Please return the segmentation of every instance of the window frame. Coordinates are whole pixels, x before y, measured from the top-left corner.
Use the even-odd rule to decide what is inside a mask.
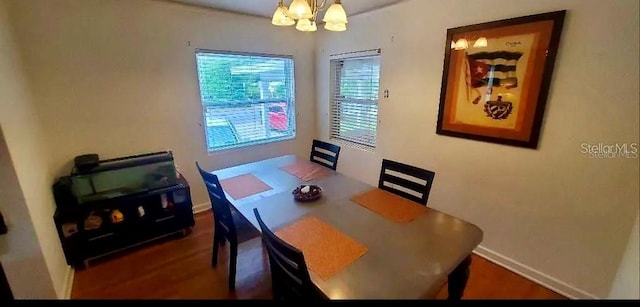
[[[328,130],[329,140],[367,151],[375,151],[378,144],[378,127],[380,123],[379,109],[380,103],[380,77],[382,54],[381,49],[371,49],[362,51],[350,52],[330,55],[330,82],[329,105],[329,115]],[[367,144],[362,142],[358,142],[348,138],[340,137],[339,133],[333,134],[334,130],[339,128],[341,124],[341,120],[336,120],[333,113],[336,98],[338,93],[339,82],[336,70],[338,66],[334,62],[371,58],[377,57],[379,62],[378,85],[378,98],[376,101],[377,112],[376,117],[375,142],[372,144]],[[352,98],[346,98],[342,101],[356,104],[369,104],[367,100]]]
[[[229,150],[267,144],[274,143],[296,139],[297,135],[296,110],[295,63],[293,55],[238,51],[222,50],[200,48],[196,48],[194,52],[194,61],[195,73],[198,90],[202,119],[203,137],[206,152],[210,155]],[[210,149],[208,140],[209,136],[207,130],[207,110],[209,106],[205,105],[203,98],[202,86],[200,78],[200,72],[198,62],[198,54],[225,55],[272,58],[290,60],[290,78],[285,78],[285,83],[290,83],[291,92],[286,102],[286,112],[288,121],[290,125],[290,135],[260,139],[262,140],[247,141],[214,149]],[[268,104],[282,102],[284,99],[274,98],[264,99],[251,100],[250,105],[261,104],[265,105],[265,115],[268,121],[269,111]],[[246,104],[248,101],[227,102],[231,107],[234,104]],[[234,131],[237,128],[233,127]]]

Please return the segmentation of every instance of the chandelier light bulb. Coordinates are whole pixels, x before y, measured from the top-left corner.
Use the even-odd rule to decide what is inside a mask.
[[[336,0],[328,9],[323,19],[324,22],[338,24],[338,23],[342,24],[346,24],[347,22],[347,18],[346,13],[342,5],[340,0]]]
[[[299,20],[298,21],[296,27],[297,30],[305,32],[312,32],[317,30],[317,27],[314,20],[313,23],[311,20],[307,19],[301,19]]]
[[[311,21],[311,22],[310,26],[308,30],[309,32],[313,32],[317,31],[317,26],[315,21]]]
[[[313,17],[313,14],[312,9],[309,5],[306,0],[294,0],[289,7],[288,11],[289,13],[289,17],[295,19],[301,20],[302,19],[309,19]]]
[[[346,23],[335,23],[327,22],[324,27],[326,30],[333,31],[337,32],[346,31],[347,28]]]
[[[289,26],[295,24],[294,20],[288,17],[288,11],[286,7],[280,1],[280,4],[274,13],[272,19],[272,24],[278,26]]]

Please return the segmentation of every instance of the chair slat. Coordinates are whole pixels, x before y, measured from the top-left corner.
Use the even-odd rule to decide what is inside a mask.
[[[396,171],[400,173],[408,175],[424,180],[432,180],[433,178],[434,172],[425,169],[395,161],[384,159],[383,162],[383,166],[385,170],[389,170]]]
[[[334,164],[333,159],[334,161],[334,156],[321,152],[318,151],[314,153],[314,158],[317,158],[323,159],[327,161],[331,164],[331,167]],[[319,162],[323,162],[325,161],[321,161]],[[317,159],[315,160],[318,161]]]
[[[379,179],[378,188],[388,191],[426,206],[433,181],[435,176],[435,172],[414,166],[386,159],[383,159]],[[425,184],[421,184],[387,173],[388,170],[392,171],[424,180]],[[385,181],[393,184],[422,194],[422,197],[418,197],[404,191],[388,186],[384,185]]]
[[[336,170],[338,162],[340,150],[340,146],[333,144],[314,139],[312,145],[310,156],[310,161],[314,162],[331,169]],[[320,148],[324,150],[328,151],[334,154],[333,156],[329,154],[320,151],[315,148]],[[330,164],[320,160],[315,159],[314,156],[328,161]]]
[[[419,193],[421,195],[425,193],[424,188],[425,190],[425,184],[421,184],[408,180],[404,178],[399,177],[386,173],[388,174],[383,174],[383,181],[399,185],[403,187],[414,191]]]

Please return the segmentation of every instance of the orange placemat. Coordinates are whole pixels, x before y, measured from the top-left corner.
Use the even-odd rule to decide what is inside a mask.
[[[256,194],[262,192],[267,191],[273,189],[271,187],[256,177],[252,174],[244,174],[219,181],[223,188],[232,198],[236,200]]]
[[[399,223],[406,223],[411,221],[420,215],[425,213],[427,210],[426,206],[423,206],[417,203],[392,193],[376,188],[350,198],[352,201],[375,212],[384,217]]]
[[[299,220],[277,231],[276,235],[288,243],[294,246],[302,251],[309,270],[315,273],[322,279],[326,280],[352,263],[367,252],[367,248],[358,242],[328,224],[313,216],[309,216]]]
[[[331,170],[317,164],[306,161],[297,161],[282,168],[283,170],[305,181],[309,181],[315,179],[330,175],[332,174]]]

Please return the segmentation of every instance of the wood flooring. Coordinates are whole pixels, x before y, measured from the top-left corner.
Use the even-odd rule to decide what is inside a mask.
[[[196,223],[192,232],[186,236],[170,238],[107,258],[93,260],[88,268],[76,270],[71,297],[73,299],[271,299],[271,285],[267,256],[262,247],[259,236],[239,244],[236,290],[229,293],[227,286],[228,256],[228,244],[221,248],[217,268],[210,267],[213,231],[213,217],[208,211],[196,215]],[[470,278],[463,299],[566,299],[560,295],[478,256],[473,254]],[[447,297],[446,284],[435,298],[442,299]]]

